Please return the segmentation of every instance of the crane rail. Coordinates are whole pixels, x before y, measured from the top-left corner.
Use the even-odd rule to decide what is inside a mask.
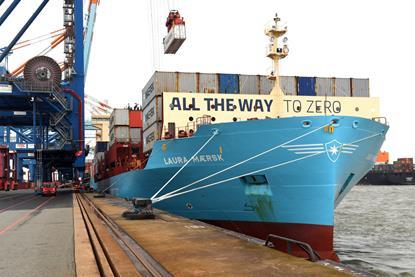
[[[80,207],[82,215],[93,250],[101,276],[118,276],[123,275],[121,271],[127,267],[132,263],[138,275],[149,276],[171,276],[171,274],[159,263],[152,257],[136,242],[126,233],[112,220],[106,215],[87,197],[80,192],[75,194]],[[115,242],[124,252],[129,259],[129,261],[117,255],[116,251],[108,251]],[[110,236],[104,234],[105,230]]]

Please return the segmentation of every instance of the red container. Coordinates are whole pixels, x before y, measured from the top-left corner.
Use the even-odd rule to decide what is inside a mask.
[[[130,128],[142,128],[143,124],[142,123],[142,111],[136,110],[130,110],[129,113],[129,118]]]

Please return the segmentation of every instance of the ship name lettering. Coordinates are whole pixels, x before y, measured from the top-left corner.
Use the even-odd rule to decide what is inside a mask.
[[[193,157],[192,162],[194,163],[198,163],[215,162],[224,161],[224,160],[221,154],[212,154],[208,155],[200,155]],[[179,156],[175,157],[167,157],[163,158],[164,164],[167,165],[184,164],[188,162],[188,158],[187,158],[183,156]]]

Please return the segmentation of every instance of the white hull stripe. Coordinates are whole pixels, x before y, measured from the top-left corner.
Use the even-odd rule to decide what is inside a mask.
[[[323,153],[326,151],[305,151],[301,152],[293,152],[296,154],[312,154]]]
[[[311,150],[324,150],[324,147],[311,147],[307,148],[293,148],[292,149],[290,148],[286,150],[290,151],[296,151]]]
[[[343,147],[351,147],[358,148],[359,146],[360,145],[348,144],[343,144]]]
[[[304,144],[300,145],[284,145],[281,147],[285,148],[289,148],[304,147],[311,147],[315,146],[313,147],[319,146],[317,147],[322,147],[325,145],[321,144]]]

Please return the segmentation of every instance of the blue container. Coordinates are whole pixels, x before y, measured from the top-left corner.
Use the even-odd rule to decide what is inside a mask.
[[[98,141],[96,143],[95,149],[95,153],[103,152],[107,151],[107,146],[108,142]]]
[[[236,74],[219,74],[219,93],[239,93],[239,76]]]
[[[298,77],[298,95],[309,96],[314,96],[316,95],[315,88],[315,77]]]

